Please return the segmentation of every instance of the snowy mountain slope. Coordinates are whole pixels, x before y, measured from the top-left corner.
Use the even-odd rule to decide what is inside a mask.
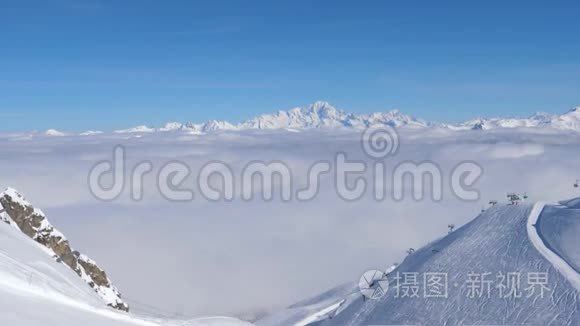
[[[210,317],[190,320],[146,319],[106,308],[96,293],[66,265],[59,263],[52,258],[48,249],[29,238],[16,227],[6,223],[0,223],[0,325],[37,326],[75,326],[80,324],[88,326],[127,326],[132,325],[155,326],[211,326],[215,325],[226,326],[247,326],[251,324],[236,319],[224,317]],[[2,213],[4,219],[8,218]]]
[[[558,205],[546,205],[543,209],[536,223],[536,228],[543,243],[555,256],[561,258],[561,262],[569,265],[564,267],[562,273],[569,275],[568,279],[580,292],[580,198],[562,202]]]
[[[98,266],[95,262],[88,257],[72,249],[68,241],[64,235],[51,225],[43,212],[39,209],[34,207],[19,193],[15,189],[9,188],[0,194],[0,207],[4,210],[2,220],[11,225],[38,243],[44,246],[47,252],[58,260],[61,261],[73,271],[91,287],[102,299],[107,305],[116,309],[124,311],[128,311],[129,307],[121,298],[120,294],[116,287],[110,281],[105,271]]]
[[[133,322],[125,315],[106,309],[99,297],[87,284],[65,265],[54,260],[45,247],[31,240],[14,226],[6,223],[0,223],[0,312],[0,320],[2,325],[65,325],[75,321],[86,321],[86,325],[121,325],[138,324],[147,325],[147,323]]]
[[[315,297],[295,304],[289,307],[282,312],[269,315],[257,321],[256,324],[265,326],[276,325],[308,325],[305,321],[313,322],[323,320],[335,315],[342,306],[347,306],[361,298],[360,292],[357,284],[348,283],[330,290]]]
[[[479,325],[488,324],[511,325],[580,325],[580,294],[572,285],[534,246],[528,237],[526,226],[532,205],[510,206],[498,206],[489,209],[471,222],[447,236],[429,244],[407,257],[399,267],[389,275],[388,282],[390,286],[385,296],[377,300],[363,299],[356,284],[340,287],[311,300],[300,307],[294,306],[279,314],[260,320],[259,325],[272,325],[281,320],[301,320],[345,299],[346,303],[324,319],[311,325],[357,325],[380,324],[441,325]],[[422,281],[426,273],[443,273],[447,275],[448,297],[444,298],[424,297],[426,287]],[[500,285],[507,285],[497,276],[506,274],[520,275],[520,297],[506,296],[506,289],[500,289]],[[417,276],[419,281],[418,297],[404,297],[400,294],[407,290],[399,277],[403,278],[405,272]],[[538,287],[533,287],[528,291],[530,284],[528,277],[537,273],[547,273],[546,294],[540,297]],[[473,275],[479,275],[479,281],[486,280],[492,283],[479,283],[481,296],[473,291]],[[549,239],[554,230],[540,226],[542,236]],[[542,224],[550,222],[554,215],[544,217],[539,217]],[[538,292],[530,297],[531,289]],[[560,238],[554,234],[553,239]]]

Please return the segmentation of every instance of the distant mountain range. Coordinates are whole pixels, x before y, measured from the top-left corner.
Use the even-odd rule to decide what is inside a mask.
[[[407,115],[397,110],[367,114],[354,114],[337,109],[327,102],[319,101],[305,107],[301,107],[275,113],[261,115],[238,124],[234,124],[226,121],[211,120],[204,123],[191,123],[169,122],[162,127],[156,128],[142,125],[127,129],[113,131],[118,133],[185,132],[199,134],[207,133],[219,130],[250,130],[273,129],[325,129],[339,128],[356,129],[375,128],[387,125],[399,128],[439,128],[453,130],[485,130],[501,128],[550,128],[560,130],[567,130],[580,131],[580,107],[575,108],[563,114],[555,115],[544,113],[537,113],[527,118],[478,118],[455,124],[436,122],[430,122]],[[50,128],[45,134],[49,136],[63,136],[70,135]],[[98,131],[88,131],[79,135],[88,136],[103,133]]]

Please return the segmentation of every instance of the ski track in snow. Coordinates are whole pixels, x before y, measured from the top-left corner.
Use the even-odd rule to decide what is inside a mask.
[[[555,203],[549,204],[545,202],[537,202],[534,206],[529,216],[527,226],[528,237],[534,246],[554,267],[557,270],[580,292],[580,275],[572,266],[556,253],[549,249],[542,239],[536,227],[536,225],[544,210],[547,205],[559,205]]]
[[[361,294],[356,295],[357,285],[343,286],[329,291],[313,299],[307,300],[301,305],[292,306],[286,311],[259,321],[258,325],[280,325],[280,321],[290,322],[311,321],[310,325],[487,325],[534,325],[571,326],[580,325],[579,275],[568,263],[544,244],[534,225],[540,219],[546,203],[537,204],[501,205],[491,208],[467,224],[449,235],[428,244],[406,258],[392,274],[411,272],[422,274],[428,272],[446,272],[448,276],[449,294],[447,298],[431,299],[422,297],[412,298],[394,298],[396,282],[389,276],[390,286],[386,296],[378,300],[363,300]],[[492,283],[492,294],[473,298],[466,297],[467,288],[466,277],[470,272],[481,273],[489,272],[488,278],[494,280],[498,273],[516,272],[522,274],[521,297],[503,297],[497,295],[496,283]],[[548,273],[548,289],[543,296],[528,296],[526,290],[526,273]],[[330,316],[322,316],[321,311],[346,298],[345,302]]]
[[[25,251],[36,255],[33,259],[44,258],[43,260],[34,260],[28,263],[24,263],[13,257],[5,250],[0,250],[0,272],[0,276],[0,290],[13,296],[26,297],[35,300],[61,304],[90,314],[97,315],[110,319],[136,325],[151,326],[158,326],[159,324],[137,319],[129,315],[120,313],[107,308],[98,308],[94,305],[100,304],[90,288],[71,280],[78,281],[73,273],[66,269],[62,268],[47,255],[43,252],[41,246],[19,234],[12,234],[11,239],[18,241],[23,241],[22,245],[26,247]],[[86,299],[93,298],[87,303],[78,299],[81,295]],[[1,225],[9,232],[13,231],[9,225]],[[14,246],[7,249],[15,250]],[[8,234],[0,234],[1,237]],[[4,243],[10,245],[14,243]],[[35,249],[39,253],[34,253]],[[28,255],[26,259],[30,259]]]
[[[546,207],[564,209],[569,207],[560,204],[540,202],[533,205],[495,207],[449,235],[428,244],[411,255],[395,271],[410,272],[449,271],[451,285],[467,272],[488,270],[492,272],[523,271],[550,271],[551,289],[547,298],[522,298],[517,300],[484,298],[470,302],[456,293],[443,301],[400,299],[363,300],[356,293],[356,287],[343,287],[319,301],[311,301],[294,307],[301,315],[283,319],[297,325],[332,325],[403,324],[432,325],[487,324],[492,323],[538,325],[578,325],[580,275],[562,255],[550,249],[550,243],[545,241],[538,226],[540,221],[555,214],[546,211]],[[14,240],[27,240],[20,245],[28,248],[24,253],[44,258],[26,263],[14,258],[13,254],[15,242],[4,240],[8,247],[0,249],[0,270],[11,271],[0,278],[0,291],[15,297],[65,306],[92,315],[127,324],[151,326],[160,325],[234,324],[239,325],[238,320],[221,318],[208,318],[189,321],[160,322],[143,320],[105,308],[99,308],[92,303],[76,300],[75,296],[85,292],[95,294],[71,281],[69,270],[62,271],[40,247],[7,225],[0,225],[1,229]],[[457,262],[459,254],[464,258]]]
[[[325,319],[333,313],[337,311],[346,300],[344,299],[332,305],[328,307],[327,307],[312,315],[295,324],[295,326],[305,326],[310,325],[315,322]]]

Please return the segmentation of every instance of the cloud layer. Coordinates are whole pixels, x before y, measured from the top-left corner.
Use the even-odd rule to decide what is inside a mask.
[[[384,268],[403,258],[407,248],[420,246],[445,234],[449,223],[462,224],[471,220],[490,199],[504,200],[506,191],[527,192],[533,200],[560,199],[576,196],[572,183],[580,176],[577,170],[579,135],[563,133],[550,134],[510,130],[452,132],[407,130],[401,132],[399,153],[385,161],[388,170],[401,162],[430,160],[440,165],[446,180],[453,166],[464,160],[475,161],[484,168],[484,175],[476,185],[481,194],[479,202],[464,202],[456,198],[445,184],[442,202],[425,201],[416,202],[409,196],[398,203],[389,198],[378,202],[369,195],[355,202],[342,201],[336,194],[331,176],[323,177],[319,194],[314,200],[306,202],[263,201],[259,199],[247,202],[237,198],[230,202],[209,202],[197,194],[194,201],[186,203],[169,202],[155,191],[155,173],[145,176],[144,200],[133,202],[126,191],[116,202],[102,202],[92,197],[87,186],[88,170],[99,161],[111,159],[114,146],[120,144],[126,147],[129,167],[143,160],[150,160],[157,171],[164,163],[174,160],[186,161],[195,175],[202,165],[211,160],[225,161],[236,171],[252,160],[281,160],[293,169],[295,185],[303,184],[309,167],[315,161],[332,159],[337,152],[346,152],[349,158],[373,162],[360,148],[360,134],[352,131],[313,131],[300,132],[274,131],[222,132],[207,135],[153,134],[138,138],[120,135],[98,135],[90,137],[37,137],[30,139],[0,138],[0,185],[16,187],[36,206],[43,208],[49,218],[78,248],[92,257],[107,270],[126,298],[137,309],[168,314],[198,315],[255,313],[282,307],[347,281],[355,280],[368,269]],[[183,185],[195,188],[193,175]]]

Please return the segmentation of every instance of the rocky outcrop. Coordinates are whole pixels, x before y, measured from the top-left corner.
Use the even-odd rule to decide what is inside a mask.
[[[88,257],[74,250],[65,236],[51,225],[43,212],[39,209],[35,208],[20,194],[12,188],[8,188],[7,190],[0,194],[0,220],[1,220],[14,226],[29,237],[42,245],[52,251],[55,258],[69,267],[91,286],[107,305],[113,308],[124,311],[129,311],[128,305],[121,299],[121,295],[115,286],[110,281],[105,271],[98,266],[95,262]]]

